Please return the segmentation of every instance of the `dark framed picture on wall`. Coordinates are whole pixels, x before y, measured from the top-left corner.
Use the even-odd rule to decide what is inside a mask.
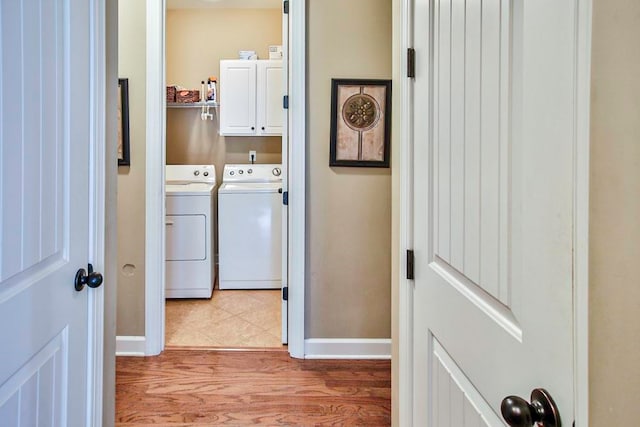
[[[128,79],[122,77],[118,82],[119,89],[118,94],[118,141],[117,145],[118,165],[121,166],[126,166],[130,165],[130,145],[129,122],[129,111],[128,88]]]
[[[391,80],[351,79],[332,79],[331,108],[330,153],[330,166],[382,167],[387,168],[390,163],[391,87]]]

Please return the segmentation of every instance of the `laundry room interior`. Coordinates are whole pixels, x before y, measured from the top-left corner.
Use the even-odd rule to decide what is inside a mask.
[[[233,88],[230,82],[235,76],[221,76],[221,60],[238,60],[241,50],[246,56],[241,61],[260,63],[277,56],[269,52],[269,46],[282,46],[282,14],[279,2],[271,2],[272,8],[199,8],[197,3],[168,1],[166,17],[166,82],[168,87],[177,86],[178,102],[167,98],[166,139],[167,184],[172,165],[193,165],[195,172],[200,165],[212,165],[215,170],[215,185],[220,189],[227,178],[257,176],[260,165],[266,165],[267,177],[280,178],[271,172],[281,170],[282,146],[281,127],[267,136],[250,135],[232,136],[221,130],[221,110],[226,99],[229,113],[233,99],[246,96],[245,87]],[[167,293],[165,312],[165,341],[167,346],[210,347],[282,347],[281,280],[274,280],[255,289],[255,281],[266,275],[276,279],[281,279],[281,207],[278,193],[266,195],[273,210],[266,230],[256,225],[255,213],[261,210],[254,197],[228,208],[222,193],[217,196],[214,189],[213,233],[206,231],[207,236],[212,235],[214,273],[212,277],[215,288],[209,298],[204,293],[198,298],[189,298],[190,293]],[[170,253],[176,245],[192,245],[188,231],[172,240],[168,226],[166,289],[188,287],[185,271],[192,271],[195,263],[188,255],[185,262],[173,262]],[[200,92],[200,103],[191,109],[179,100],[181,88]],[[220,286],[220,273],[226,278],[254,279],[241,284]],[[206,98],[212,102],[215,95],[215,102],[211,108],[197,108]],[[225,174],[225,165],[251,165],[255,167],[240,167]],[[279,80],[275,85],[282,98],[282,74],[278,73]],[[260,273],[251,271],[265,267],[263,258],[269,258],[266,267],[269,271]],[[267,236],[260,252],[258,235]],[[244,79],[246,70],[241,68],[239,78]],[[225,257],[222,267],[217,266],[219,258]],[[206,278],[195,276],[192,281],[202,281]],[[242,104],[240,115],[244,114],[247,106]],[[182,238],[186,243],[174,243]],[[245,195],[228,196],[236,199]],[[167,189],[167,199],[172,196]]]
[[[221,132],[221,103],[248,96],[246,88],[226,88],[221,78],[221,60],[233,65],[240,61],[239,79],[247,79],[245,64],[277,66],[277,73],[269,73],[269,82],[259,81],[255,70],[247,78],[257,80],[250,96],[259,97],[260,85],[268,84],[272,92],[279,92],[278,112],[269,112],[269,120],[282,123],[282,13],[280,1],[208,2],[197,0],[167,0],[165,46],[167,98],[166,119],[166,225],[165,346],[172,347],[283,348],[287,330],[283,335],[281,275],[282,219],[282,187],[281,180],[282,144],[281,127],[260,127]],[[126,26],[130,16],[120,13],[122,24],[132,31],[126,36],[128,47],[120,52],[120,75],[128,77],[130,100],[139,99],[145,71],[143,61],[135,53],[146,48],[135,34],[135,25]],[[144,259],[139,256],[141,242],[131,242],[131,237],[144,228],[144,223],[132,224],[127,221],[119,232],[119,256],[130,261],[138,256],[138,262],[124,263],[120,287],[128,295],[127,280],[135,287],[144,276]],[[225,165],[238,165],[226,174],[226,178],[236,181],[249,178],[271,181],[269,194],[257,194],[240,207],[235,201],[219,206],[218,191],[225,179]],[[237,280],[228,281],[225,289],[220,290],[218,265],[219,237],[218,210],[231,204],[246,216],[240,218],[234,210],[225,216],[226,232],[227,278],[250,279],[241,283]],[[131,165],[119,166],[119,187],[143,173],[139,163],[144,161],[144,153],[131,144]],[[130,101],[130,140],[144,138],[143,130],[134,120],[145,115]],[[119,327],[121,322],[141,323],[139,314],[119,312]],[[130,194],[124,194],[118,205],[130,208],[137,203]],[[246,114],[247,105],[229,105],[228,114]],[[270,222],[265,225],[264,209],[250,204],[265,202],[270,210]],[[127,4],[129,13],[144,5]],[[246,117],[232,118],[224,122],[244,121]],[[274,93],[269,94],[272,110]],[[238,79],[233,74],[226,80]]]

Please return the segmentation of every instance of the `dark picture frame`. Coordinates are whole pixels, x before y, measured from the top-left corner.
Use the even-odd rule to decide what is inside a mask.
[[[332,79],[331,98],[330,159],[330,166],[367,167],[389,168],[390,162],[391,110],[391,80],[369,79]]]
[[[118,93],[118,143],[117,147],[118,159],[118,166],[130,166],[130,144],[129,121],[129,109],[128,86],[128,78],[120,78],[118,81],[119,92]]]

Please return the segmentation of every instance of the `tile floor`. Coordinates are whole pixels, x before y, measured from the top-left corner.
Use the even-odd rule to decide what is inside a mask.
[[[190,347],[262,348],[281,348],[281,290],[223,290],[215,289],[211,299],[171,299],[166,301],[166,311],[165,340],[167,346]]]

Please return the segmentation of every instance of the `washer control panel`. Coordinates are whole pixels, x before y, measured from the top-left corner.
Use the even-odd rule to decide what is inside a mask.
[[[282,166],[279,164],[228,164],[224,166],[223,177],[223,182],[267,182],[282,181]]]

